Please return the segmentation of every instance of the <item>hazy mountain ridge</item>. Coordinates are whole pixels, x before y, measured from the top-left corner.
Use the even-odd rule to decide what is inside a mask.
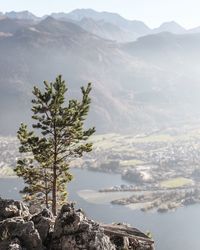
[[[6,12],[5,15],[7,17],[12,19],[16,19],[31,20],[36,20],[41,19],[30,12],[28,11],[19,11],[21,12],[12,11],[10,12]]]
[[[147,26],[144,22],[137,20],[128,20],[119,15],[119,14],[107,12],[100,12],[90,9],[77,9],[68,13],[60,12],[62,13],[52,13],[50,16],[58,20],[62,21],[73,22],[77,24],[84,29],[89,32],[99,36],[105,39],[114,40],[118,42],[129,42],[134,41],[138,38],[145,35],[158,33],[163,32],[169,32],[177,34],[191,33],[195,33],[199,32],[199,27],[187,30],[183,27],[177,23],[173,21],[163,23],[157,28],[152,29]],[[11,11],[12,12],[1,13],[0,17],[6,17],[13,20],[35,22],[39,22],[49,16],[47,15],[42,17],[38,17],[30,12],[28,11],[23,11],[19,12]]]
[[[195,33],[199,32],[199,27],[195,27],[190,29],[186,29],[176,22],[174,20],[162,23],[159,27],[151,29],[151,28],[147,26],[144,22],[137,20],[128,20],[119,15],[120,14],[105,12],[100,12],[90,9],[77,9],[69,13],[53,13],[51,14],[55,19],[72,20],[80,22],[81,21],[85,18],[93,19],[95,21],[101,21],[103,20],[109,23],[111,23],[121,28],[135,33],[139,35],[140,36],[157,33],[164,32],[169,32],[178,34],[187,33]]]
[[[137,39],[139,36],[148,34],[150,32],[150,28],[146,26],[143,22],[139,21],[133,21],[127,20],[119,15],[120,14],[105,12],[98,12],[91,9],[78,9],[68,13],[52,13],[52,17],[59,20],[64,20],[68,21],[70,20],[76,23],[82,27],[86,30],[99,36],[106,39],[115,40],[119,42],[133,41]]]
[[[78,96],[80,86],[90,81],[93,82],[92,105],[89,123],[97,126],[97,132],[107,132],[111,131],[122,132],[134,132],[166,126],[178,120],[189,119],[189,115],[198,115],[200,85],[199,81],[200,77],[199,71],[200,61],[198,55],[200,48],[200,34],[190,34],[178,35],[167,33],[154,34],[139,38],[136,42],[120,44],[115,42],[103,39],[83,29],[74,22],[54,20],[51,16],[36,24],[30,24],[19,29],[10,37],[0,39],[0,99],[1,133],[9,133],[15,131],[20,122],[28,120],[30,116],[29,112],[32,86],[37,84],[41,85],[43,80],[53,80],[57,74],[62,73],[69,85],[71,96]],[[17,121],[13,125],[13,119]]]
[[[186,29],[182,27],[182,26],[177,23],[173,21],[169,22],[166,22],[162,24],[157,28],[156,28],[151,32],[153,33],[168,32],[174,33],[175,34],[183,34],[187,32]]]
[[[119,27],[123,30],[125,30],[131,33],[135,33],[135,37],[137,38],[145,35],[158,33],[165,32],[169,32],[177,34],[192,33],[198,33],[199,31],[198,27],[196,28],[188,29],[188,30],[183,27],[175,21],[171,21],[162,23],[159,27],[152,29],[150,28],[143,22],[136,20],[131,21],[124,18],[119,15],[114,13],[102,12],[98,12],[91,9],[79,9],[71,12],[67,14],[62,13],[62,14],[52,15],[56,18],[65,18],[70,19],[81,22],[84,18],[89,18],[94,20],[95,21],[100,21],[105,20],[103,21],[109,22]]]
[[[11,112],[10,121],[14,114],[17,121],[21,121],[21,117],[18,115],[20,110],[24,109],[23,105],[23,101],[27,99],[26,104],[30,103],[32,84],[41,83],[47,76],[49,80],[53,80],[58,73],[63,73],[67,81],[77,86],[72,87],[78,91],[78,86],[85,84],[91,80],[97,82],[95,88],[98,93],[98,87],[101,92],[101,84],[97,85],[101,78],[102,71],[105,70],[106,64],[116,63],[106,54],[110,54],[111,57],[116,57],[115,53],[119,53],[116,45],[105,41],[83,30],[78,26],[74,24],[65,22],[60,22],[49,18],[34,27],[23,29],[16,33],[11,37],[0,41],[0,50],[2,57],[0,62],[2,73],[0,78],[1,86],[2,106]],[[9,127],[6,123],[12,124],[5,120],[4,128]],[[4,112],[2,108],[1,118]],[[2,96],[8,96],[5,98]]]
[[[103,20],[107,22],[111,23],[117,26],[126,30],[133,31],[141,35],[146,34],[150,31],[150,29],[147,25],[140,21],[136,20],[131,21],[124,18],[119,15],[120,14],[105,12],[98,12],[91,9],[85,9],[87,10],[81,9],[77,9],[67,14],[67,17],[73,20],[80,21],[84,18],[91,18],[97,21]]]
[[[19,19],[13,19],[5,17],[6,18],[0,19],[0,32],[9,33],[13,34],[14,33],[19,30],[25,27],[27,27],[33,24],[32,23],[31,21],[27,21]]]
[[[94,19],[90,18],[84,18],[80,21],[75,23],[77,24],[84,29],[105,39],[111,40],[119,42],[124,42],[133,41],[137,39],[138,38],[138,34],[134,32],[130,32],[122,29],[116,25],[113,24],[102,20],[95,21]]]

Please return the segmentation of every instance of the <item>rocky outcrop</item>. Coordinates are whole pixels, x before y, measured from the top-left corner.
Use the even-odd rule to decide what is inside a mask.
[[[29,216],[29,210],[22,202],[11,200],[4,200],[0,198],[0,221],[1,221],[5,219],[15,217],[20,217],[18,216],[24,217]]]
[[[15,217],[17,218],[11,218],[4,220],[0,223],[0,249],[13,249],[12,243],[13,239],[17,239],[19,240],[18,245],[28,250],[42,250],[43,248],[41,239],[39,234],[32,221],[25,221],[24,219]],[[3,245],[4,247],[1,246]]]
[[[54,222],[54,218],[52,214],[49,210],[45,209],[43,209],[43,211],[38,214],[34,215],[31,219],[32,222],[33,220],[34,225],[37,230],[44,245],[48,244],[48,239],[51,232],[53,232]]]
[[[153,241],[144,234],[138,230],[122,224],[104,225],[97,223],[92,220],[88,219],[81,209],[76,210],[73,203],[70,203],[63,206],[57,218],[53,217],[50,211],[46,209],[35,215],[31,215],[27,206],[25,206],[22,202],[10,200],[4,200],[0,199],[0,249],[7,250],[77,250],[120,250],[124,249],[141,250],[153,250]]]
[[[82,210],[75,210],[74,205],[72,204],[67,204],[62,207],[61,212],[57,218],[55,224],[54,231],[52,237],[52,244],[51,249],[54,250],[82,249],[89,249],[93,250],[97,249],[112,250],[116,249],[114,245],[110,241],[109,237],[104,234],[104,230],[101,228],[99,224],[91,220],[88,220]]]

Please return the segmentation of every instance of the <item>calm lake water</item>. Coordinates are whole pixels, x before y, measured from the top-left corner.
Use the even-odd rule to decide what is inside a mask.
[[[144,213],[140,211],[134,211],[122,206],[110,205],[99,205],[88,203],[78,196],[77,192],[84,189],[92,189],[96,190],[105,187],[127,183],[121,179],[120,175],[114,175],[102,173],[92,172],[85,170],[79,170],[77,169],[73,171],[75,178],[69,185],[68,189],[70,194],[69,200],[76,201],[78,207],[83,208],[90,218],[106,223],[117,222],[125,222],[144,231],[151,231],[156,242],[156,250],[200,250],[200,239],[199,235],[200,231],[200,205],[195,205],[178,209],[174,212],[170,212],[165,214],[154,213],[152,212]],[[23,184],[22,180],[15,178],[17,179],[0,179],[0,196],[4,198],[20,199],[19,190],[22,188]]]

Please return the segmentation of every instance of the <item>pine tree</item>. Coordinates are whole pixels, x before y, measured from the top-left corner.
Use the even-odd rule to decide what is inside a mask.
[[[69,100],[67,105],[65,101],[65,95],[68,90],[61,76],[58,76],[54,83],[50,83],[44,82],[45,90],[43,91],[35,86],[33,92],[34,98],[32,101],[32,110],[33,114],[32,118],[36,122],[32,125],[35,131],[28,131],[27,125],[21,124],[18,133],[18,138],[20,142],[20,146],[19,151],[24,154],[24,158],[20,159],[15,170],[18,176],[23,177],[27,185],[23,191],[25,200],[34,200],[40,203],[44,203],[48,207],[51,203],[53,215],[57,214],[57,204],[61,204],[66,201],[67,194],[66,189],[67,182],[71,181],[72,176],[69,172],[69,165],[70,161],[77,157],[82,157],[84,152],[90,152],[92,149],[92,143],[88,143],[87,140],[95,131],[94,127],[87,129],[84,128],[84,123],[89,111],[91,100],[89,96],[91,89],[91,83],[88,84],[86,88],[81,87],[82,97],[81,101],[75,99]]]

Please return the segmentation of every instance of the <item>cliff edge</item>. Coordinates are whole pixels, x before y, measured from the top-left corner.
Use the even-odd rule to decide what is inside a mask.
[[[141,250],[154,250],[154,242],[147,236],[138,230],[129,226],[122,224],[109,224],[111,225],[100,224],[92,220],[88,219],[81,209],[76,210],[73,203],[71,203],[64,205],[57,217],[53,217],[50,211],[46,209],[36,214],[31,214],[27,206],[19,201],[0,199],[0,249],[3,250],[83,250],[120,250],[124,249]]]

